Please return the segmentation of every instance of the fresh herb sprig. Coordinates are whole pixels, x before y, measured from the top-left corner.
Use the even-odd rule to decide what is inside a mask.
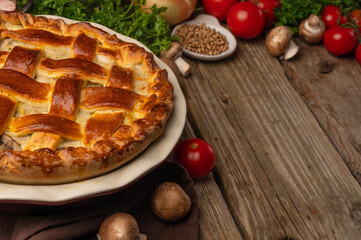
[[[275,25],[285,25],[291,28],[293,33],[297,33],[299,24],[311,14],[320,15],[326,5],[335,5],[341,8],[343,14],[347,14],[353,10],[361,7],[361,0],[308,0],[280,0],[281,6],[275,9],[275,15],[280,21]]]
[[[162,7],[159,8],[155,6],[151,7],[149,12],[145,13],[142,8],[145,4],[145,0],[129,1],[124,5],[121,0],[89,0],[85,1],[59,0],[34,0],[34,3],[29,12],[35,15],[46,14],[51,14],[65,17],[80,21],[88,21],[98,23],[108,27],[122,34],[136,39],[146,45],[154,54],[159,55],[161,51],[170,47],[171,42],[175,40],[170,34],[171,28],[160,14],[166,11],[166,8]],[[19,9],[27,1],[22,1],[19,5]]]

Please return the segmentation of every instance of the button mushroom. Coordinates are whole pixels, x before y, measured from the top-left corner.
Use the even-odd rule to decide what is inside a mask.
[[[165,58],[173,61],[177,65],[178,69],[182,76],[186,77],[189,75],[190,71],[190,66],[182,57],[183,51],[183,47],[177,42],[172,42],[171,46],[169,49],[165,50],[162,51],[160,55],[161,58]]]
[[[3,150],[13,150],[20,151],[21,149],[21,147],[19,143],[18,143],[12,138],[8,135],[6,134],[2,134],[0,137],[0,151]]]
[[[148,238],[144,234],[140,234],[138,225],[135,219],[131,215],[124,213],[115,213],[104,220],[99,229],[97,236],[99,240],[145,240]]]
[[[0,0],[0,10],[7,11],[14,11],[16,8],[16,0]]]
[[[164,182],[157,187],[152,196],[151,204],[154,214],[158,216],[161,219],[168,222],[174,222],[178,221],[182,219],[187,215],[190,210],[191,206],[191,201],[189,197],[179,185],[175,183],[171,182]]]
[[[290,59],[298,53],[299,49],[299,48],[294,42],[292,39],[292,33],[290,29],[288,27],[284,26],[279,26],[274,28],[269,32],[269,33],[266,38],[266,47],[271,56],[275,57],[280,56],[283,54],[282,59],[286,60]]]
[[[299,35],[301,39],[307,43],[311,44],[315,44],[321,42],[323,38],[323,36],[326,30],[326,28],[325,24],[317,15],[311,14],[308,18],[302,21],[299,27]]]

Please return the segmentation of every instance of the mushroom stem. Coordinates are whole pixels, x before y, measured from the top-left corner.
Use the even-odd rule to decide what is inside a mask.
[[[284,60],[288,60],[295,56],[298,52],[299,50],[299,46],[291,39],[284,53],[283,58]]]
[[[299,27],[299,37],[305,42],[311,44],[315,44],[321,42],[323,38],[323,36],[326,30],[326,27],[324,23],[317,15],[311,14],[308,18],[302,21]]]
[[[172,42],[170,48],[161,52],[160,57],[162,57],[174,60],[177,58],[182,56],[182,54],[183,48],[181,44],[177,42]]]
[[[280,26],[273,28],[268,35],[267,35],[265,44],[267,49],[271,56],[276,57],[281,56],[281,59],[287,60],[291,58],[298,53],[299,49],[299,48],[292,40],[292,33],[290,29],[288,27],[284,26]]]
[[[147,240],[147,236],[144,234],[140,233],[139,236],[139,240]]]
[[[319,17],[313,14],[310,15],[310,16],[305,22],[304,28],[308,31],[314,34],[316,34],[320,31],[321,25],[321,23]]]
[[[166,58],[171,60],[175,62],[182,76],[186,77],[189,75],[191,66],[182,58],[183,48],[178,42],[172,42],[171,46],[169,49],[165,50],[162,51],[160,55],[161,58]]]
[[[181,73],[182,76],[187,77],[189,75],[191,67],[190,66],[183,58],[179,57],[174,61],[178,68],[180,73]]]

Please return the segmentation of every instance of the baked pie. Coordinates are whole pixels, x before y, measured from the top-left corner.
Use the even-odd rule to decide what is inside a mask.
[[[135,44],[122,41],[115,36],[84,22],[67,24],[62,20],[15,12],[0,12],[0,129],[0,181],[19,184],[56,184],[77,181],[101,175],[119,167],[140,153],[161,134],[173,107],[173,86],[168,80],[167,71],[159,68],[152,54]]]

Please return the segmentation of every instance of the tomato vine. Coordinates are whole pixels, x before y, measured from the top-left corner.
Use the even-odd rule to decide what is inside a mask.
[[[361,1],[349,0],[320,0],[316,1],[294,0],[280,0],[281,6],[275,8],[275,15],[279,20],[275,25],[284,25],[289,26],[293,33],[297,33],[299,24],[311,14],[320,15],[325,6],[330,5],[335,5],[341,8],[342,14],[349,14],[353,9],[357,9],[361,7]]]

